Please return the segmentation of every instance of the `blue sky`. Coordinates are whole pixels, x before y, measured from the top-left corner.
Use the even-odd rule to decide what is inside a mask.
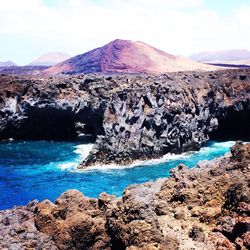
[[[0,61],[12,60],[21,65],[27,64],[35,58],[47,52],[58,51],[67,53],[73,56],[105,44],[117,38],[144,41],[169,53],[187,56],[195,52],[239,48],[250,49],[250,0],[141,0],[21,0],[0,0]]]
[[[207,0],[205,1],[204,2],[204,7],[210,9],[212,9],[224,16],[229,15],[231,15],[234,10],[241,6],[249,5],[250,4],[250,0]],[[46,1],[50,2],[49,0]]]

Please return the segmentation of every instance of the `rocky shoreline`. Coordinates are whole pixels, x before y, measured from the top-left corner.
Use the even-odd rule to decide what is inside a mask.
[[[182,164],[171,170],[170,178],[160,179],[156,181],[128,187],[120,198],[103,193],[96,199],[86,197],[77,190],[69,190],[64,193],[53,203],[47,200],[41,202],[33,201],[26,206],[22,206],[0,212],[0,249],[7,249],[104,249],[127,249],[131,250],[140,249],[146,250],[151,249],[196,249],[245,250],[250,248],[250,195],[249,191],[250,175],[250,145],[237,142],[231,149],[231,154],[211,161],[198,164],[195,168],[189,169]]]
[[[237,139],[243,137],[250,138],[250,132],[248,126],[250,119],[250,69],[245,69],[210,72],[184,72],[164,74],[159,76],[141,75],[108,75],[90,74],[74,76],[34,77],[8,76],[4,75],[0,76],[0,139],[41,139],[70,140],[91,135],[95,141],[95,145],[87,158],[78,168],[83,168],[96,164],[128,164],[135,160],[142,160],[160,157],[169,152],[179,153],[190,150],[197,150],[210,138],[214,139],[229,138]]]

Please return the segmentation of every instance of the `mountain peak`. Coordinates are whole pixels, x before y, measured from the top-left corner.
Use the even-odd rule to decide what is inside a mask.
[[[70,58],[71,56],[65,53],[59,52],[51,52],[44,54],[37,58],[29,64],[27,65],[34,66],[52,66],[64,61]]]
[[[250,51],[249,51],[245,49],[231,49],[229,50],[209,51],[199,52],[201,53],[196,53],[190,56],[191,59],[201,62],[212,63],[231,64],[245,64],[250,65]]]
[[[9,60],[9,61],[0,62],[0,67],[8,67],[17,66],[17,64]]]
[[[97,72],[106,73],[144,73],[157,74],[174,71],[203,70],[214,69],[213,67],[198,63],[186,58],[174,56],[140,41],[132,42],[134,41],[128,40],[117,39],[103,46],[104,47],[97,48],[86,53],[76,56],[54,66],[45,71],[45,74],[57,74],[64,73],[68,74],[87,73],[93,73]]]

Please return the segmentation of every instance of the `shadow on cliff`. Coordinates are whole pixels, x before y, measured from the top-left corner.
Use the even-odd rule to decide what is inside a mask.
[[[60,141],[65,140],[74,140],[78,139],[82,141],[90,142],[94,142],[96,140],[96,136],[103,133],[103,128],[102,124],[103,118],[103,114],[98,112],[94,112],[90,110],[82,110],[76,113],[71,109],[59,109],[55,107],[46,107],[40,108],[34,107],[30,107],[26,110],[25,117],[12,123],[9,123],[5,130],[2,133],[1,137],[5,138],[9,138],[31,140],[56,140]]]
[[[228,110],[226,115],[219,117],[218,118],[218,128],[210,134],[210,139],[219,141],[238,140],[249,141],[250,139],[250,110],[245,109],[241,111],[236,111],[232,108]]]

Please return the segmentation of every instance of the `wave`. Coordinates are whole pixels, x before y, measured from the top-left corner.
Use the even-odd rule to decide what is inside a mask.
[[[203,147],[198,151],[193,151],[185,152],[180,154],[168,153],[157,159],[153,159],[141,161],[135,161],[131,164],[127,165],[121,165],[113,164],[105,165],[99,164],[92,166],[90,166],[82,170],[76,170],[77,172],[86,171],[107,171],[119,169],[126,169],[143,166],[157,166],[158,164],[167,163],[173,161],[183,160],[187,160],[195,156],[205,157],[212,153],[214,153],[218,151],[219,150],[225,151],[226,154],[228,149],[235,144],[235,141],[228,141],[226,142],[212,142],[210,146],[207,146]],[[206,159],[204,159],[200,161],[206,161]]]
[[[215,142],[210,146],[215,147],[219,147],[222,148],[220,147],[228,148],[232,147],[235,143],[235,141],[227,141],[225,142]]]
[[[62,170],[73,170],[77,168],[78,164],[77,162],[66,162],[68,163],[63,163],[59,164],[59,168]]]
[[[173,161],[188,160],[195,156],[199,157],[204,159],[200,161],[206,160],[205,157],[211,154],[215,153],[219,150],[227,152],[227,150],[235,144],[235,141],[229,141],[225,142],[213,142],[208,146],[204,146],[198,151],[193,151],[185,152],[180,154],[168,153],[157,159],[144,160],[140,161],[138,160],[128,165],[108,164],[109,165],[99,164],[94,165],[88,167],[84,169],[77,169],[77,167],[88,155],[92,148],[94,144],[83,144],[76,146],[74,152],[79,155],[74,161],[61,164],[60,167],[61,169],[65,170],[65,169],[76,172],[95,171],[107,171],[123,169],[128,169],[136,167],[145,166],[156,166],[163,163],[167,163]]]
[[[78,165],[88,156],[94,144],[81,144],[74,147],[74,151],[73,152],[77,155],[74,159],[67,162],[64,162],[59,164],[59,168],[62,170],[67,170],[72,171],[76,170]]]
[[[82,144],[75,146],[75,148],[74,153],[78,154],[79,160],[83,160],[88,156],[90,152],[93,147],[94,144]]]
[[[144,160],[137,160],[132,163],[127,165],[109,164],[108,165],[100,164],[93,165],[81,170],[81,169],[76,170],[77,172],[86,171],[105,171],[122,169],[126,169],[143,166],[157,166],[158,164],[165,163],[169,161],[172,161],[184,159],[190,156],[191,154],[191,152],[184,152],[186,153],[178,154],[169,153],[160,158],[156,159]]]

